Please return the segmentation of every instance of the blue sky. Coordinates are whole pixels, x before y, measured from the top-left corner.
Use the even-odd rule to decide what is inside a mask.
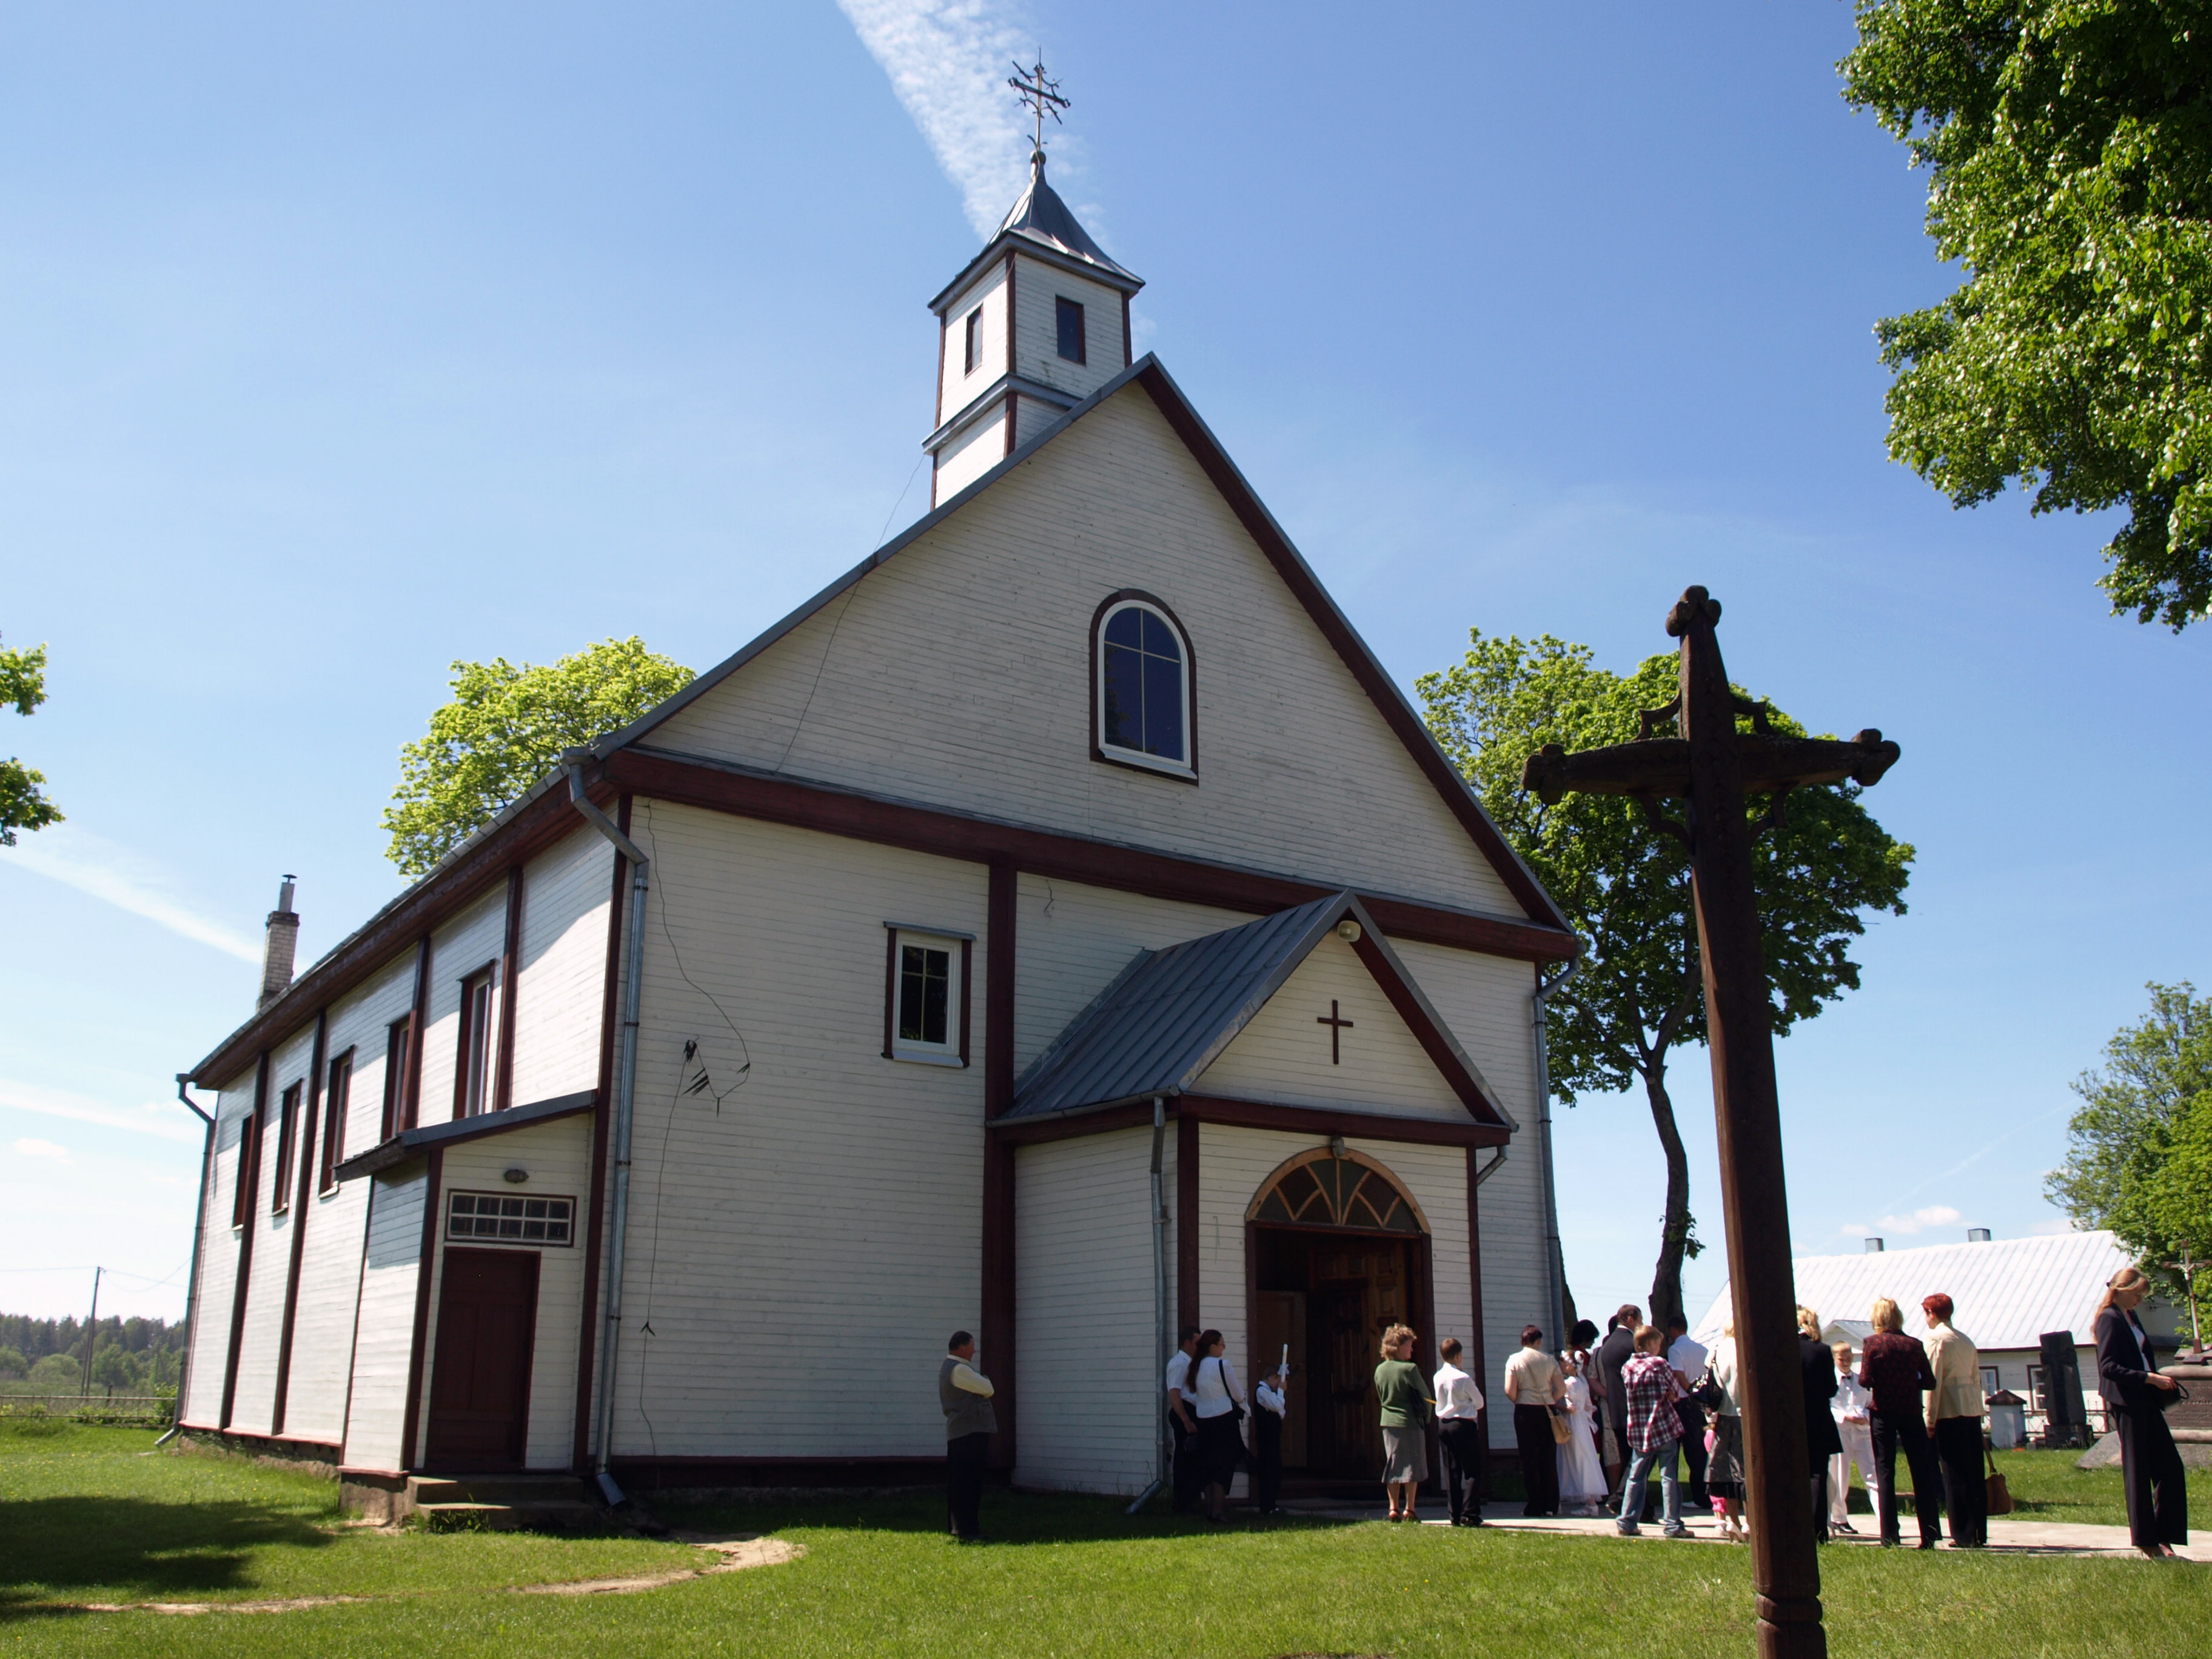
[[[1021,118],[998,83],[1008,53],[1040,44],[1074,100],[1053,177],[1108,250],[1145,276],[1138,345],[1158,351],[1401,682],[1455,658],[1470,626],[1583,640],[1618,668],[1665,646],[1661,617],[1688,581],[1721,596],[1733,673],[1820,730],[1881,726],[1905,756],[1867,804],[1919,853],[1909,915],[1863,941],[1864,988],[1781,1045],[1795,1237],[1801,1253],[2052,1225],[2039,1178],[2062,1154],[2069,1083],[2159,980],[2197,975],[2211,900],[2199,848],[2209,792],[2201,689],[2212,635],[2178,639],[2104,614],[2094,520],[2031,520],[2017,496],[1964,514],[1886,459],[1873,321],[1944,293],[1902,151],[1836,96],[1846,6],[1401,7],[1383,15],[1306,5],[836,4],[131,9],[86,2],[14,6],[0,21],[0,633],[52,648],[50,706],[4,732],[70,814],[0,862],[0,1310],[58,1314],[82,1305],[96,1261],[119,1312],[179,1312],[199,1139],[169,1085],[249,1008],[259,927],[282,872],[298,872],[306,959],[397,890],[376,819],[454,657],[538,659],[630,632],[696,667],[714,662],[921,509],[935,332],[924,307],[1019,187]],[[1587,1309],[1645,1297],[1662,1194],[1650,1118],[1633,1096],[1563,1109],[1558,1156],[1571,1281]],[[1720,1218],[1703,1050],[1674,1069],[1706,1239]],[[1691,1270],[1693,1307],[1720,1287],[1717,1248]]]

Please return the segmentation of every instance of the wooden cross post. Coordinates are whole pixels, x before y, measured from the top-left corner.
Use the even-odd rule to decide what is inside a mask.
[[[1869,730],[1849,740],[1785,738],[1770,731],[1766,709],[1732,693],[1713,631],[1722,608],[1701,586],[1690,586],[1668,617],[1667,631],[1680,641],[1679,693],[1674,704],[1643,715],[1643,740],[1571,755],[1554,744],[1528,758],[1522,782],[1551,804],[1570,791],[1628,795],[1689,846],[1716,1103],[1723,1197],[1745,1423],[1747,1505],[1752,1527],[1758,1644],[1760,1659],[1825,1659],[1822,1625],[1769,999],[1751,854],[1755,835],[1778,820],[1790,789],[1850,779],[1871,786],[1899,757],[1899,745]],[[1773,803],[1762,823],[1747,822],[1744,805],[1749,793],[1767,793]],[[1686,801],[1686,824],[1664,820],[1656,804],[1663,797]],[[1652,726],[1672,717],[1680,736],[1653,738]],[[1754,731],[1739,733],[1737,714],[1750,714]]]

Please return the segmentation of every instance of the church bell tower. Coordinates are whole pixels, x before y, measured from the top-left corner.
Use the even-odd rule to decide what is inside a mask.
[[[923,444],[933,458],[933,507],[957,493],[1131,363],[1129,303],[1143,281],[1108,257],[1092,240],[1047,181],[1042,142],[1032,152],[1030,182],[990,241],[929,305],[941,324],[936,426]]]

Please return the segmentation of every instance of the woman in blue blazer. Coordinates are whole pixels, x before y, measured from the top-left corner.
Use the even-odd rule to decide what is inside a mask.
[[[2151,1559],[2176,1559],[2172,1545],[2187,1543],[2185,1473],[2163,1413],[2177,1397],[2177,1383],[2158,1372],[2150,1340],[2134,1310],[2151,1288],[2146,1276],[2131,1266],[2112,1276],[2094,1322],[2100,1388],[2120,1442],[2131,1540]]]

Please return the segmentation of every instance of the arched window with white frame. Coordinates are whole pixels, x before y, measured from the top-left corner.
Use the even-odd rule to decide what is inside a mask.
[[[1107,599],[1096,615],[1093,636],[1094,751],[1097,758],[1193,781],[1196,781],[1193,654],[1188,636],[1164,604],[1150,595],[1126,589]]]

